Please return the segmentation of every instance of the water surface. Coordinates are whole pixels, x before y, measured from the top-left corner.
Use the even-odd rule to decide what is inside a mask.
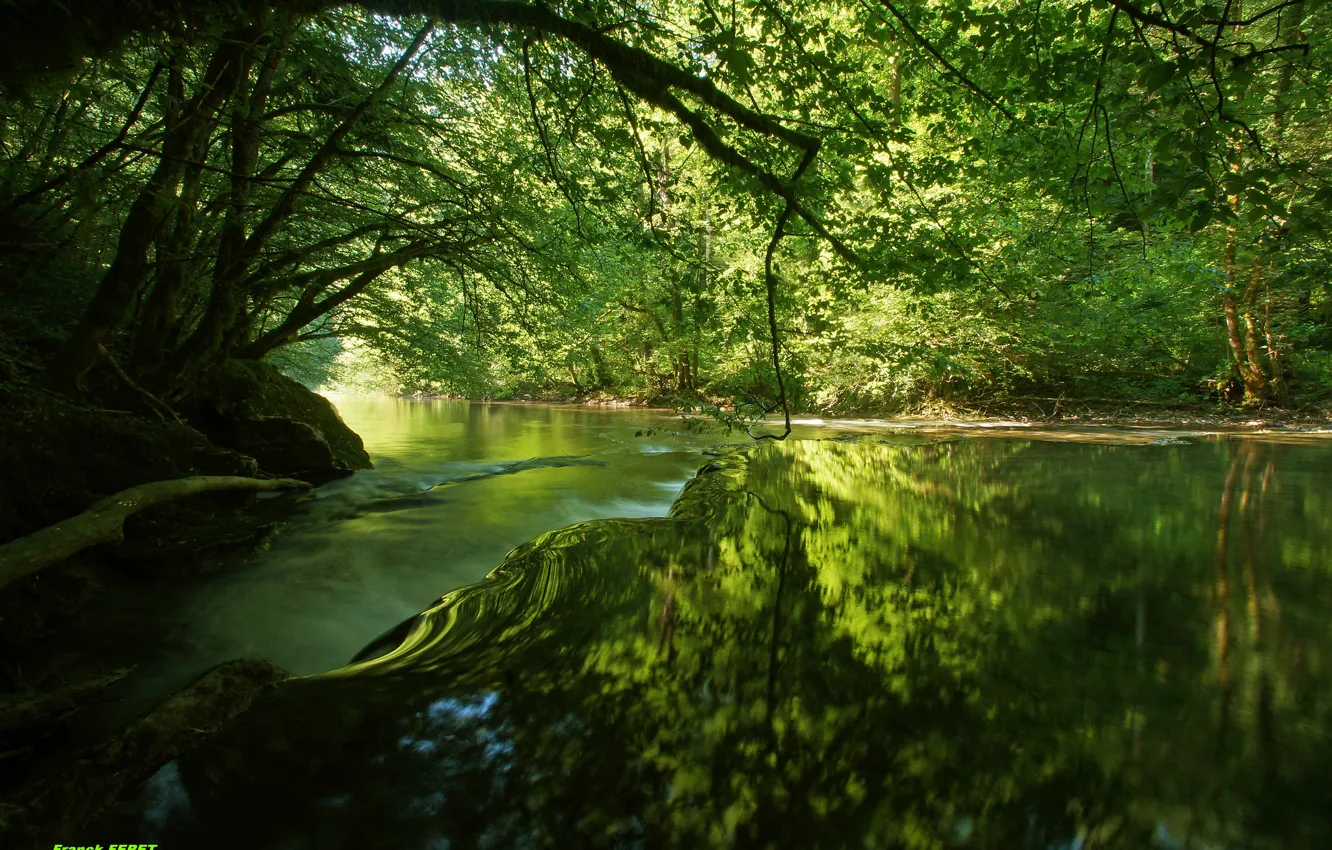
[[[513,548],[545,531],[593,518],[663,516],[700,462],[702,448],[738,438],[720,433],[690,434],[668,412],[564,406],[486,404],[346,395],[333,398],[346,422],[363,437],[376,467],[316,489],[285,516],[286,525],[254,555],[220,555],[203,576],[138,583],[131,592],[98,599],[86,612],[87,629],[75,629],[51,643],[53,658],[79,657],[92,669],[136,665],[133,673],[110,695],[115,699],[94,714],[75,718],[73,746],[98,740],[214,665],[240,657],[270,659],[297,675],[320,673],[346,664],[359,649],[389,628],[432,604],[445,592],[480,580]]]
[[[194,755],[166,767],[101,829],[173,846],[286,848],[647,847],[1323,848],[1332,845],[1331,656],[1332,446],[1203,436],[1086,442],[881,432],[875,440],[771,443],[710,463],[666,519],[604,519],[553,532],[520,549],[486,581],[453,592],[419,619],[403,645],[373,660],[294,683],[265,700]],[[628,473],[618,466],[550,469],[552,487],[563,474]],[[540,472],[485,478],[496,485]]]

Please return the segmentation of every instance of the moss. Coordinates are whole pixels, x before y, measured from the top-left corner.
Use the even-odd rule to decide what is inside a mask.
[[[231,360],[221,366],[209,384],[198,394],[191,412],[192,420],[216,442],[253,456],[265,472],[320,482],[372,466],[359,436],[344,424],[331,402],[288,377],[269,364],[257,361]]]
[[[55,396],[26,395],[20,404],[10,404],[0,417],[0,515],[0,541],[13,539],[78,513],[98,499],[138,484],[193,475],[254,475],[258,466],[252,458],[217,446],[195,429],[159,419],[84,407]]]

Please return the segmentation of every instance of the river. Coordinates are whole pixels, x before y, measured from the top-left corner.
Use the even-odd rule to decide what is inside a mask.
[[[423,610],[449,590],[481,580],[510,550],[545,531],[594,518],[662,516],[703,459],[704,447],[746,438],[717,431],[691,435],[668,412],[565,405],[493,404],[334,394],[340,415],[364,440],[375,467],[317,489],[284,518],[284,527],[255,554],[216,558],[200,576],[137,583],[131,590],[94,601],[83,618],[97,633],[115,635],[115,641],[89,641],[85,628],[53,640],[52,657],[81,658],[84,668],[134,666],[134,672],[112,692],[116,702],[85,718],[76,718],[70,742],[79,746],[118,727],[210,667],[235,658],[265,658],[300,676],[342,667],[363,646],[400,621]]]
[[[268,548],[229,573],[156,591],[163,620],[143,629],[144,680],[164,684],[239,655],[271,658],[299,675],[329,672],[281,689],[194,756],[170,765],[103,828],[164,846],[301,848],[518,846],[1327,847],[1331,832],[1332,715],[1332,444],[1321,434],[1232,435],[1180,430],[806,421],[793,441],[718,454],[735,436],[692,432],[658,411],[338,398],[343,418],[364,436],[377,468],[318,490]],[[434,604],[401,646],[374,660],[336,670],[387,627]],[[515,545],[573,522],[526,547],[478,585]],[[703,464],[670,520],[661,518]]]

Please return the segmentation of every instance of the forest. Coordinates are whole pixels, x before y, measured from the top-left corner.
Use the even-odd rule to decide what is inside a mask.
[[[7,4],[0,184],[6,373],[76,394],[90,371],[114,368],[162,405],[175,408],[228,359],[266,359],[305,384],[473,398],[611,398],[761,411],[888,412],[985,408],[1030,398],[1297,408],[1326,401],[1332,369],[1328,49],[1317,37],[1329,13],[1323,2],[941,2],[507,2],[175,3]]]
[[[159,840],[163,848],[447,846],[1319,849],[1332,846],[1327,760],[1332,451],[1332,3],[1295,0],[0,0],[0,846],[42,847]]]

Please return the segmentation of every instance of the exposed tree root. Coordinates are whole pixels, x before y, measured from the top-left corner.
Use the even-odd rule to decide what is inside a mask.
[[[144,399],[148,407],[160,418],[169,420],[181,425],[185,424],[172,408],[141,386],[130,377],[103,345],[98,344],[97,351],[107,362],[109,366],[119,379],[130,389]]]
[[[310,489],[310,483],[294,479],[259,479],[231,476],[195,476],[185,478],[154,482],[129,488],[98,502],[81,514],[19,539],[0,546],[0,588],[96,544],[120,542],[123,538],[123,524],[127,518],[152,506],[205,492],[228,491],[273,491]]]

